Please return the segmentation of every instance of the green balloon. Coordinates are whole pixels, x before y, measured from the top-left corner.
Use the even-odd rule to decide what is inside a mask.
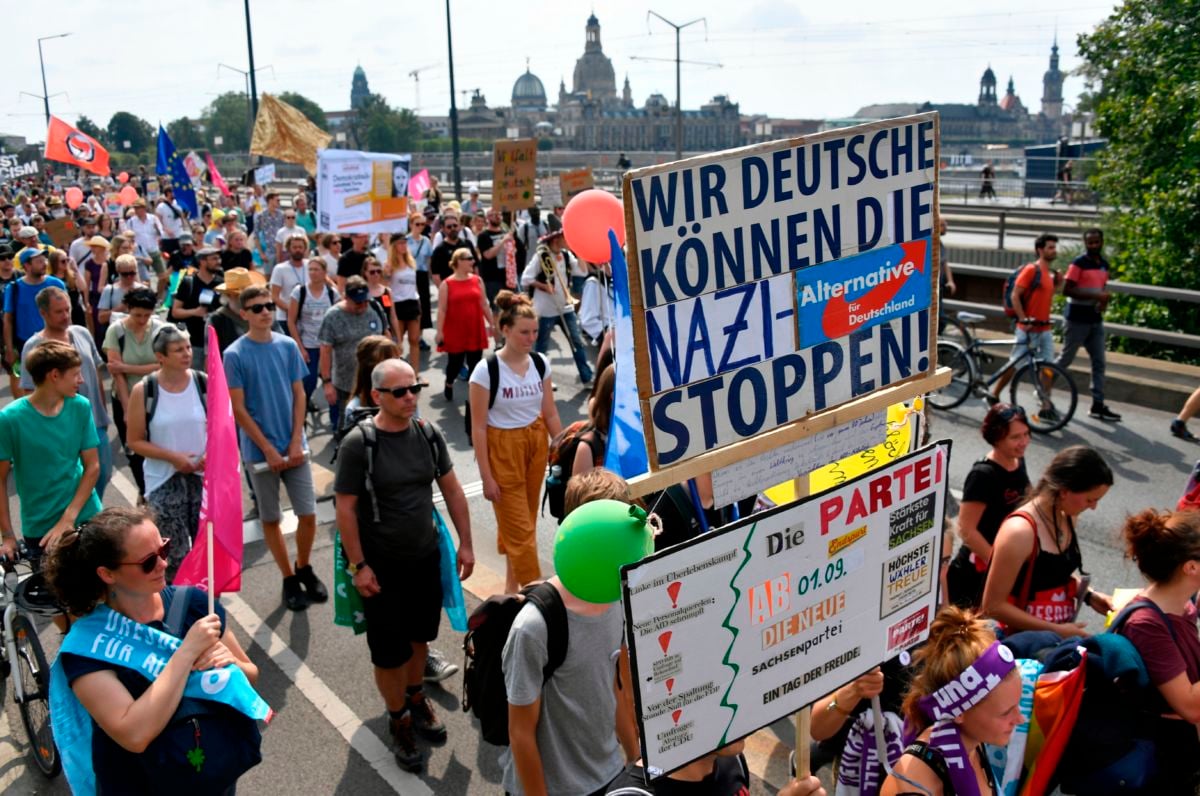
[[[600,500],[584,504],[567,516],[557,532],[554,549],[554,563],[557,575],[565,588],[572,594],[585,601],[595,603],[610,603],[620,600],[620,567],[639,561],[653,551],[653,533],[646,521],[646,512],[638,507],[613,500]]]

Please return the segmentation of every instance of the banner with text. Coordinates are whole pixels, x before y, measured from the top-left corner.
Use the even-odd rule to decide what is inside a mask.
[[[639,396],[652,469],[659,469],[738,442],[896,384],[933,374],[931,312],[936,263],[933,232],[937,187],[938,117],[929,113],[700,157],[632,172],[626,194],[627,233]]]
[[[321,148],[318,152],[317,185],[320,230],[341,233],[405,233],[408,229],[409,195],[408,191],[411,171],[411,154],[390,154]]]
[[[493,151],[493,207],[501,211],[516,211],[531,208],[535,202],[537,159],[537,143],[534,139],[495,140]]]
[[[585,191],[596,187],[592,170],[589,166],[581,169],[562,173],[559,177],[559,181],[561,193],[560,202],[564,207],[575,196]],[[547,205],[549,209],[553,205]]]
[[[21,162],[19,156],[14,154],[0,155],[0,181],[5,181],[25,176],[36,176],[39,172],[37,159]]]
[[[750,518],[653,556],[623,569],[623,598],[644,761],[654,777],[670,772],[805,706],[927,638],[936,604],[950,444],[945,440],[908,455],[824,493]]]

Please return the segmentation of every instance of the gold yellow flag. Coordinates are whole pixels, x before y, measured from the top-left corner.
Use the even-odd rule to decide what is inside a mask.
[[[328,146],[333,137],[319,128],[306,118],[301,111],[269,94],[263,93],[254,128],[250,150],[251,154],[268,156],[284,161],[303,164],[310,174],[316,174],[317,150]]]

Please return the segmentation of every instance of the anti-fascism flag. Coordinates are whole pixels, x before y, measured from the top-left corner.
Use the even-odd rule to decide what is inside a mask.
[[[44,158],[74,165],[101,176],[106,176],[110,173],[109,154],[97,141],[58,118],[51,116],[44,151]]]
[[[303,164],[310,174],[315,174],[317,166],[317,150],[328,146],[333,137],[307,119],[301,111],[269,94],[264,94],[255,123],[250,150],[250,154],[263,155],[288,162]]]

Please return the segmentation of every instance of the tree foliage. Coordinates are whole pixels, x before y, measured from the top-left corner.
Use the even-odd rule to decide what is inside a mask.
[[[85,115],[81,115],[76,122],[77,129],[104,145],[107,146],[107,132],[88,117]]]
[[[184,116],[166,124],[166,131],[177,149],[183,151],[203,148],[207,145],[203,132],[203,124],[189,119]]]
[[[307,119],[323,130],[327,130],[327,120],[324,110],[314,101],[298,93],[292,92],[283,92],[277,96],[282,101],[302,112]]]
[[[126,151],[136,153],[146,152],[154,143],[155,135],[155,129],[147,122],[134,114],[123,111],[119,111],[112,116],[107,127],[107,139],[110,147],[119,151]],[[125,146],[125,141],[129,141],[129,147]]]
[[[410,110],[390,107],[383,96],[370,93],[350,119],[350,133],[355,146],[360,149],[388,153],[399,153],[411,151],[422,137],[422,131],[416,115]]]
[[[1200,116],[1200,0],[1126,0],[1094,32],[1080,36],[1079,43],[1089,90],[1088,104],[1095,113],[1097,129],[1108,141],[1092,180],[1112,209],[1104,224],[1117,278],[1136,283],[1195,288],[1195,275],[1200,267]],[[1200,305],[1170,303],[1118,295],[1108,314],[1115,321],[1200,334]],[[1126,350],[1137,351],[1145,347],[1126,343]]]
[[[203,113],[206,126],[206,142],[214,151],[223,152],[245,153],[249,150],[251,132],[250,121],[250,102],[245,92],[227,92],[216,97]],[[222,140],[221,145],[215,145],[215,140],[219,136]]]

